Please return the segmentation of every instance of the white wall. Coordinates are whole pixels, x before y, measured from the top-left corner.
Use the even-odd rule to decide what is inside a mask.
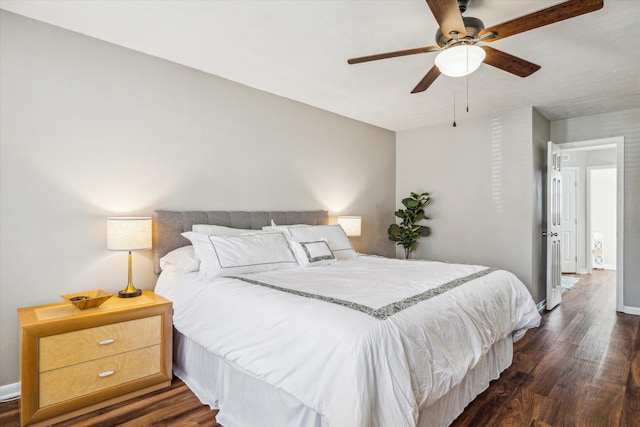
[[[624,282],[623,305],[638,310],[640,307],[640,243],[640,108],[623,111],[568,119],[551,122],[551,137],[554,142],[561,143],[583,141],[624,136],[624,249],[623,272]]]
[[[616,190],[617,182],[617,172],[615,168],[591,168],[589,177],[590,183],[590,212],[591,232],[598,232],[602,234],[603,242],[603,260],[605,269],[615,269],[616,265],[616,210],[617,194]]]
[[[427,210],[433,235],[420,240],[414,256],[418,258],[488,265],[507,269],[515,273],[527,286],[537,302],[544,299],[544,283],[539,281],[541,257],[538,253],[534,254],[534,247],[539,252],[542,217],[542,177],[540,168],[543,163],[540,145],[548,140],[549,122],[531,108],[527,108],[494,116],[468,120],[460,119],[457,127],[445,124],[405,131],[397,132],[396,179],[397,203],[411,191],[432,193],[432,201]]]
[[[5,12],[0,12],[0,143],[0,246],[0,386],[18,382],[18,336],[16,308],[61,301],[59,294],[98,288],[114,292],[126,286],[126,253],[106,251],[106,217],[113,215],[151,215],[155,209],[274,210],[328,209],[332,214],[354,214],[363,216],[363,236],[352,240],[358,250],[393,256],[393,244],[386,238],[386,227],[392,222],[395,203],[395,137],[393,133],[155,58]],[[151,252],[134,253],[134,282],[138,288],[153,289],[156,278],[152,271]]]

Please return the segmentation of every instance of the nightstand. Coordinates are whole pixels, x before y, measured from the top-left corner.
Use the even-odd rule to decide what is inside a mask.
[[[171,382],[172,340],[172,319],[171,302],[149,291],[144,291],[141,296],[134,298],[119,298],[114,296],[97,308],[81,310],[69,303],[54,304],[17,309],[21,328],[21,425],[47,425],[67,419],[169,386]]]

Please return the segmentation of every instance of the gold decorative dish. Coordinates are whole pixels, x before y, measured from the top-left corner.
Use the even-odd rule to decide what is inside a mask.
[[[102,304],[113,295],[103,290],[96,290],[83,291],[75,293],[62,295],[61,296],[63,299],[73,304],[81,310],[98,307]]]

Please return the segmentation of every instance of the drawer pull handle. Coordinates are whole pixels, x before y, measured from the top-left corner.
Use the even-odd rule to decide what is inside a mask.
[[[99,374],[98,376],[102,378],[110,376],[114,374],[116,372],[112,370],[107,370],[109,371],[105,371]]]
[[[114,340],[116,339],[106,339],[101,341],[100,340],[99,345],[105,345],[110,344],[116,341]]]

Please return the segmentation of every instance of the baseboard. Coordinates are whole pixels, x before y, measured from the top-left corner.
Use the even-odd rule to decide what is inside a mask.
[[[604,270],[616,270],[616,265],[614,264],[604,264],[603,267]]]
[[[628,314],[636,315],[640,315],[640,308],[636,307],[634,307],[624,306],[622,312]]]
[[[576,274],[588,274],[590,273],[586,270],[588,269],[579,269],[578,273]]]
[[[20,396],[21,389],[20,382],[16,382],[16,383],[0,386],[0,401],[3,401],[15,398]]]
[[[545,308],[546,306],[546,299],[544,299],[536,305],[537,310],[541,313]]]

